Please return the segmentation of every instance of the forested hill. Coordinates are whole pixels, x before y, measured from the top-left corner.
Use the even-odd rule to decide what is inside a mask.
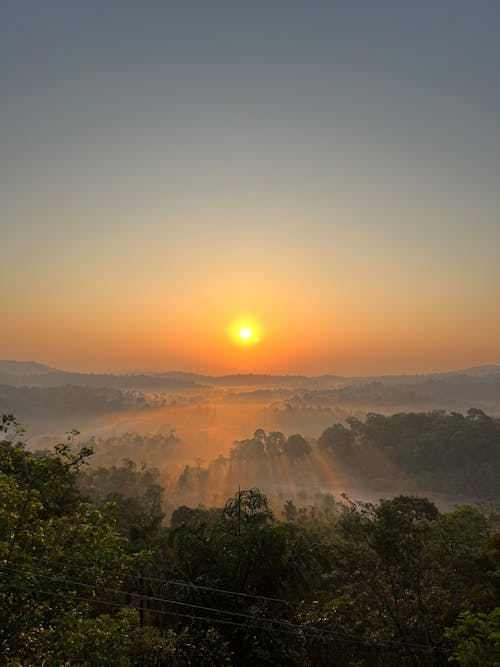
[[[433,411],[425,413],[401,413],[390,416],[369,413],[364,421],[352,417],[347,419],[348,427],[338,424],[326,429],[319,440],[319,446],[329,453],[339,464],[347,467],[352,471],[366,470],[365,475],[372,479],[378,475],[386,478],[377,480],[379,484],[390,484],[390,471],[385,462],[389,462],[412,477],[423,488],[431,491],[458,494],[468,497],[484,498],[488,497],[500,499],[500,419],[488,416],[480,409],[470,409],[465,416],[459,413],[448,414],[443,411]],[[372,452],[379,454],[374,461]]]

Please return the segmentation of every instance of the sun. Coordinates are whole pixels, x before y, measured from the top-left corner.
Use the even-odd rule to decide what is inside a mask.
[[[230,325],[227,332],[229,337],[234,344],[245,347],[251,347],[256,345],[260,342],[262,334],[262,328],[255,318],[246,316],[235,319]]]
[[[239,329],[239,337],[243,340],[249,340],[252,336],[252,331],[249,327],[245,326]]]

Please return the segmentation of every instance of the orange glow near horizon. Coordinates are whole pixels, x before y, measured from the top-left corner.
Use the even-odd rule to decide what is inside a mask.
[[[210,284],[196,290],[185,289],[183,301],[171,302],[169,312],[175,312],[175,318],[165,315],[164,290],[137,295],[130,288],[126,298],[112,300],[112,309],[107,302],[114,296],[93,289],[94,300],[62,300],[58,309],[41,299],[38,308],[23,309],[15,304],[3,331],[3,357],[21,360],[34,360],[68,370],[96,372],[147,370],[155,371],[182,370],[214,374],[240,373],[365,375],[404,372],[428,372],[432,370],[448,370],[497,360],[496,343],[491,340],[496,318],[488,314],[492,329],[460,326],[451,320],[450,314],[428,306],[426,314],[419,310],[419,322],[406,310],[408,317],[400,318],[401,310],[379,300],[376,313],[349,293],[336,295],[334,314],[321,294],[309,299],[296,286],[289,292],[283,289],[262,290],[255,296],[240,295],[235,288]],[[451,328],[461,331],[461,340],[451,338]],[[242,305],[231,312],[227,305],[238,303]]]
[[[187,273],[177,277],[183,291],[170,288],[165,278],[154,282],[149,274],[140,275],[131,270],[117,281],[101,282],[102,274],[86,274],[86,280],[61,282],[57,291],[48,292],[42,284],[33,286],[29,305],[21,301],[12,304],[2,330],[2,354],[4,358],[36,361],[67,370],[94,372],[160,371],[181,370],[218,375],[236,373],[372,375],[391,373],[416,373],[465,367],[497,361],[500,315],[485,308],[486,292],[472,303],[468,312],[475,312],[468,323],[463,323],[461,311],[457,315],[445,284],[425,293],[426,303],[419,308],[407,297],[408,280],[391,283],[389,276],[379,273],[377,286],[384,285],[384,290],[370,292],[369,300],[360,285],[339,280],[326,286],[315,282],[311,272],[291,277],[285,282],[278,280],[284,268],[276,267],[258,276],[237,272],[234,266],[224,267],[224,275],[232,274],[232,281],[210,274],[197,281]],[[447,308],[441,306],[446,296]]]

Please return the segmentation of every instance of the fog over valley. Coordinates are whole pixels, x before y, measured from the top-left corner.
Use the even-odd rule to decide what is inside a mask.
[[[493,417],[500,416],[500,367],[493,366],[416,376],[388,376],[363,378],[248,375],[214,377],[177,372],[110,375],[69,373],[34,363],[0,361],[0,411],[14,413],[25,429],[30,449],[46,449],[59,442],[66,432],[77,429],[80,433],[76,441],[90,444],[94,452],[89,466],[120,466],[129,460],[137,467],[158,470],[160,483],[166,488],[165,503],[171,510],[181,504],[217,506],[239,486],[259,486],[270,498],[275,507],[288,498],[301,505],[314,504],[323,494],[338,497],[343,493],[365,500],[401,493],[410,494],[423,493],[447,506],[462,499],[483,500],[497,494],[496,478],[480,486],[481,471],[465,474],[463,468],[485,456],[487,468],[499,451],[461,452],[453,473],[443,458],[440,427],[456,413],[467,414],[471,409]],[[402,420],[405,413],[410,413],[397,433],[386,434],[388,420],[370,440],[361,424],[377,425],[377,414]],[[416,453],[395,452],[395,446],[419,448],[426,437],[428,441],[423,463],[415,460]],[[461,438],[462,422],[457,422],[446,438]],[[487,447],[480,441],[462,447]],[[325,435],[332,431],[336,434],[331,443]],[[444,465],[445,478],[435,471]]]

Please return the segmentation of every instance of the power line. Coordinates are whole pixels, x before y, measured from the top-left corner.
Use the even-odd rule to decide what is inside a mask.
[[[274,627],[267,627],[260,625],[242,623],[221,619],[210,618],[177,612],[166,611],[157,609],[148,609],[147,611],[167,616],[174,616],[204,621],[212,623],[219,623],[238,627],[256,629],[271,632],[280,632],[288,634],[297,634],[292,630]],[[108,601],[97,598],[86,598],[63,591],[45,591],[41,589],[24,587],[13,583],[10,587],[27,592],[40,594],[44,595],[66,597],[70,601],[75,600],[126,609],[134,609],[138,611],[137,608],[122,604]],[[396,645],[390,643],[372,642],[360,637],[358,640],[355,636],[351,637],[334,637],[338,641],[349,643],[356,643],[368,646],[374,646],[390,648],[395,648],[398,646],[405,646],[405,644],[400,643]],[[324,634],[325,630],[305,627],[306,630],[315,630],[316,634]],[[433,647],[424,647],[428,649]],[[329,634],[333,633],[325,631]],[[438,646],[438,650],[442,650]]]
[[[153,612],[160,615],[181,617],[204,621],[212,623],[218,623],[247,628],[252,628],[270,631],[282,632],[290,634],[295,634],[292,630],[274,627],[268,628],[261,625],[255,625],[226,620],[186,614],[180,612],[168,611],[157,609],[148,609],[147,611]],[[24,587],[16,584],[11,584],[10,587],[27,592],[53,596],[59,596],[68,598],[70,600],[76,600],[109,606],[116,608],[133,609],[137,609],[128,605],[104,600],[97,598],[90,598],[74,595],[72,593],[63,591],[45,591],[40,589]]]
[[[298,606],[304,606],[304,602],[288,600],[267,596],[259,595],[200,585],[188,582],[183,582],[176,580],[170,580],[133,574],[132,576],[137,579],[170,585],[204,590],[210,592],[214,592],[239,597],[243,597]],[[64,560],[53,561],[48,559],[36,558],[37,562],[43,562],[58,565],[64,564],[79,567],[80,569],[93,570],[91,566],[82,565],[73,561],[62,561]],[[116,571],[103,569],[104,572],[111,573],[116,573]]]
[[[212,612],[221,613],[242,618],[247,618],[251,620],[264,621],[290,627],[303,629],[301,625],[278,619],[270,619],[249,614],[211,607],[153,596],[144,595],[121,590],[103,588],[102,592],[111,593],[128,596],[142,600],[146,600],[170,604]],[[95,590],[98,586],[79,581],[46,575],[15,568],[9,566],[8,570],[56,582],[79,586]],[[5,569],[0,571],[6,571]]]
[[[218,623],[245,628],[249,628],[275,632],[280,632],[290,634],[296,634],[295,630],[277,627],[265,627],[265,625],[261,625],[246,623],[195,615],[157,609],[148,609],[147,611],[166,616],[175,616],[205,621],[212,623]],[[106,601],[96,597],[88,598],[76,595],[70,592],[62,591],[47,591],[32,587],[30,588],[16,584],[11,584],[10,587],[27,592],[45,595],[65,597],[70,600],[78,600],[83,602],[100,604],[117,608],[132,609],[137,609],[135,607],[115,602]],[[324,630],[305,627],[301,629],[317,632],[321,634]],[[340,641],[351,642],[352,638],[337,637],[336,639]],[[269,623],[270,619],[255,617],[256,621],[257,620]],[[367,644],[366,640],[357,643]],[[217,610],[222,612],[225,610]]]
[[[398,642],[390,640],[384,642],[372,642],[361,636],[339,631],[334,631],[322,628],[275,619],[271,619],[233,611],[199,605],[123,591],[103,588],[103,592],[124,595],[144,600],[180,605],[180,606],[245,618],[262,623],[274,623],[291,629],[285,630],[293,633],[294,629],[322,635],[328,635],[342,641],[350,641],[370,646],[377,646],[395,648],[399,646],[417,648],[423,650],[444,651],[442,647],[411,642]],[[8,567],[13,571],[62,583],[82,586],[95,591],[96,586],[78,581],[40,574],[16,568]],[[221,619],[194,616],[177,612],[171,612],[155,609],[149,609],[153,612],[168,615],[183,616],[208,621],[218,622],[250,628],[250,624],[237,623]],[[78,599],[88,602],[96,601],[96,598],[84,598],[67,593],[73,599]],[[129,608],[129,606],[111,602],[101,601],[113,606]],[[63,592],[58,592],[38,591],[49,595],[66,594]],[[267,629],[261,625],[255,625],[254,628]],[[285,631],[283,628],[269,628],[280,631]],[[10,586],[20,588],[15,584]],[[7,571],[0,568],[0,571]]]
[[[182,582],[175,580],[164,580],[156,578],[144,576],[140,576],[139,579],[149,581],[170,585],[205,590],[203,591],[215,592],[223,594],[274,602],[278,602],[290,605],[302,606],[302,602],[293,601],[259,595],[227,590],[228,589],[222,589],[184,582]]]

